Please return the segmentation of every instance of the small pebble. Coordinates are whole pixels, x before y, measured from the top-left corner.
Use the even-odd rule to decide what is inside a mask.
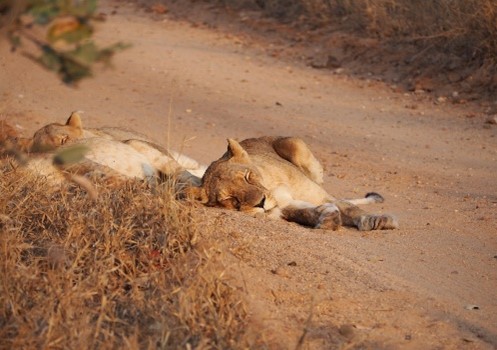
[[[353,325],[347,324],[343,324],[345,325],[340,326],[339,330],[338,330],[340,334],[341,335],[348,339],[350,339],[354,337],[355,330]]]
[[[497,115],[492,115],[494,116],[491,116],[486,119],[486,123],[489,124],[493,124],[493,125],[497,124]]]

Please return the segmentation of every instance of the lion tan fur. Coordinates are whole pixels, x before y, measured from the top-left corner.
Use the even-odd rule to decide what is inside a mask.
[[[338,200],[328,193],[321,185],[323,177],[323,168],[303,140],[292,137],[262,137],[248,139],[240,142],[228,138],[228,148],[226,153],[207,168],[200,186],[189,188],[187,192],[206,205],[238,210],[254,214],[265,213],[304,225],[317,228],[336,229],[341,225],[354,226],[361,230],[384,229],[392,229],[398,226],[396,219],[390,215],[381,215],[369,214],[355,205],[378,202],[384,199],[375,192],[362,199],[352,200]]]
[[[135,151],[142,154],[148,161],[152,167],[162,174],[171,174],[179,170],[186,170],[195,176],[201,177],[206,168],[191,158],[185,155],[174,151],[168,150],[154,142],[146,136],[136,132],[115,127],[91,128],[84,128],[80,116],[78,112],[73,112],[65,124],[53,123],[47,125],[36,131],[27,149],[31,152],[46,152],[60,147],[66,145],[78,143],[84,143],[86,139],[95,139],[102,143],[112,144],[104,140],[117,141],[127,145]],[[123,156],[134,153],[129,149],[125,152],[126,148],[120,144],[115,147],[120,149],[112,151],[117,155],[120,151],[122,155],[120,162],[130,162],[137,159],[135,157],[129,161]],[[93,141],[91,146],[96,147],[98,141]],[[99,152],[105,149],[100,147]]]
[[[181,179],[191,183],[199,183],[197,175],[202,176],[205,169],[194,160],[177,152],[167,150],[151,141],[145,136],[135,132],[118,128],[110,127],[98,129],[84,129],[78,113],[73,112],[65,124],[55,123],[48,124],[36,131],[31,139],[22,139],[22,144],[17,141],[17,148],[29,153],[29,160],[25,169],[32,173],[45,177],[53,183],[59,183],[66,178],[61,172],[91,177],[95,176],[114,179],[137,178],[155,182],[157,178],[164,176],[180,175]],[[54,165],[53,161],[55,155],[78,147],[85,150],[84,155],[76,164],[69,165],[65,164]],[[4,138],[13,138],[11,127],[6,123],[2,133]]]

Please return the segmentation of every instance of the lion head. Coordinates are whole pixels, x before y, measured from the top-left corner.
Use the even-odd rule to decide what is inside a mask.
[[[77,112],[73,112],[65,124],[55,123],[49,124],[35,132],[31,142],[30,149],[31,152],[43,152],[51,150],[67,143],[67,142],[79,139],[83,136],[83,129],[81,119]]]
[[[253,164],[249,155],[238,142],[232,139],[228,139],[228,150],[220,159],[212,163],[207,169],[202,179],[202,183],[200,187],[193,187],[189,189],[189,193],[195,198],[208,206],[218,207],[254,213],[264,212],[274,207],[269,191],[264,187],[262,178],[256,166]]]

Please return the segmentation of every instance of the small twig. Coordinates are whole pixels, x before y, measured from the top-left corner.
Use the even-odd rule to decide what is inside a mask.
[[[86,63],[81,60],[77,59],[77,58],[67,54],[67,53],[56,49],[49,43],[38,38],[32,34],[24,30],[20,29],[19,34],[23,36],[39,47],[42,50],[47,50],[51,52],[60,58],[87,69],[91,69],[91,64]],[[36,57],[31,54],[23,53],[26,57],[37,61]]]
[[[62,171],[62,172],[67,180],[79,186],[84,189],[92,200],[96,200],[98,197],[98,192],[91,182],[85,177],[83,176]]]
[[[299,350],[301,349],[303,345],[308,332],[310,328],[311,321],[312,321],[314,305],[314,297],[311,301],[310,311],[307,319],[305,322],[304,328],[302,334],[299,339],[295,348],[295,350]]]
[[[432,48],[433,48],[434,44],[431,44],[426,47],[419,52],[408,59],[408,63],[413,63],[416,59],[424,54]]]
[[[411,42],[423,40],[430,40],[442,38],[448,38],[460,35],[460,34],[464,31],[460,29],[458,30],[456,29],[448,31],[442,32],[436,34],[428,35],[413,36],[403,39],[400,40],[403,42]]]
[[[46,46],[50,47],[50,45],[46,42],[45,42],[41,39],[38,38],[32,34],[23,29],[20,29],[18,30],[19,34],[23,36],[29,40],[33,43],[41,48],[46,47]]]

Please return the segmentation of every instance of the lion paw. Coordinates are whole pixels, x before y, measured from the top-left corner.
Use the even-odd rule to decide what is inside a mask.
[[[340,212],[337,206],[331,203],[327,203],[316,208],[316,210],[320,215],[317,223],[315,227],[316,228],[331,230],[337,230],[342,224]]]
[[[360,231],[380,230],[393,229],[397,229],[399,226],[398,222],[396,218],[390,215],[364,215],[360,217],[359,222],[357,226]]]

